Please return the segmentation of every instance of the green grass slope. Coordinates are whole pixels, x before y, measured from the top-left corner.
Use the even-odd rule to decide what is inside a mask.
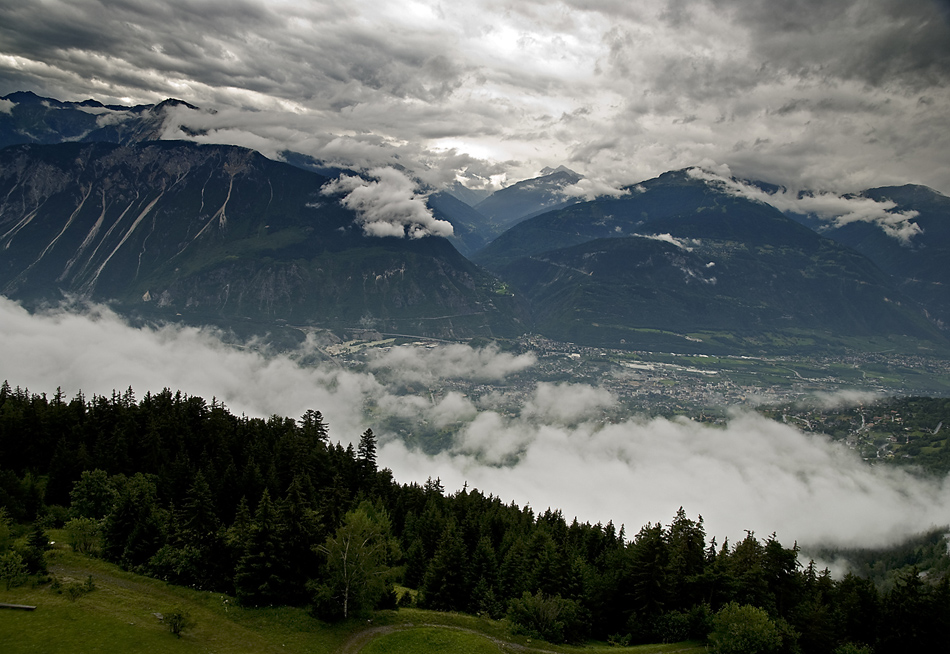
[[[34,611],[0,609],[0,650],[7,654],[34,652],[63,653],[107,652],[140,653],[163,652],[269,653],[280,652],[367,654],[435,653],[492,654],[499,652],[565,652],[647,654],[675,651],[698,654],[706,649],[694,643],[619,648],[593,643],[582,647],[554,646],[511,634],[506,622],[458,614],[408,609],[377,613],[370,624],[360,621],[331,625],[312,618],[305,609],[288,607],[249,610],[236,605],[233,598],[219,593],[198,591],[123,571],[120,567],[57,547],[48,554],[50,575],[59,584],[24,585],[9,589],[0,586],[0,603],[36,606]],[[177,639],[157,616],[175,611],[187,612],[191,623]],[[65,590],[71,584],[82,584],[91,576],[96,589],[73,600]]]

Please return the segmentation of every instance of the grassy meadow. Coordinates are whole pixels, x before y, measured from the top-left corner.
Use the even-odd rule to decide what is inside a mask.
[[[112,652],[135,653],[169,652],[262,653],[278,652],[366,654],[439,653],[478,654],[523,651],[650,654],[671,651],[700,653],[704,647],[690,643],[622,648],[596,644],[580,647],[555,646],[510,634],[507,622],[459,614],[408,609],[375,613],[372,620],[331,625],[312,618],[305,609],[289,607],[250,609],[238,607],[231,596],[176,586],[124,571],[114,565],[78,554],[58,545],[48,555],[52,582],[38,584],[31,582],[7,590],[0,585],[0,603],[37,606],[35,611],[0,609],[0,649],[4,654]],[[171,633],[163,617],[175,612],[187,613],[189,619],[180,639]],[[68,588],[86,584],[91,575],[94,591],[71,595]]]

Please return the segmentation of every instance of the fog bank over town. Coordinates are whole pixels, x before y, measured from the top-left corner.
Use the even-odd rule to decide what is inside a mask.
[[[902,537],[945,524],[950,511],[950,487],[945,480],[922,479],[899,469],[868,465],[844,445],[741,409],[734,410],[723,425],[713,426],[688,419],[626,414],[619,396],[599,385],[543,381],[529,382],[523,392],[506,391],[505,380],[515,375],[529,375],[539,364],[536,355],[454,344],[382,348],[359,367],[314,357],[325,345],[308,340],[295,352],[275,353],[262,344],[226,345],[213,330],[187,327],[133,327],[104,306],[82,306],[31,313],[5,298],[0,303],[2,376],[12,384],[52,395],[59,386],[68,399],[81,391],[87,397],[132,388],[138,397],[167,388],[221,402],[240,415],[300,417],[308,408],[323,412],[333,441],[352,442],[369,426],[380,439],[379,461],[402,483],[440,477],[448,493],[471,486],[536,510],[561,509],[567,518],[635,527],[671,518],[679,506],[704,518],[708,534],[737,540],[748,530],[809,546],[876,546],[898,542]],[[385,427],[401,419],[451,432],[449,444],[439,452],[426,451]],[[470,397],[455,390],[434,394],[452,379],[497,384],[500,389]],[[822,402],[867,400],[869,393],[823,394]]]

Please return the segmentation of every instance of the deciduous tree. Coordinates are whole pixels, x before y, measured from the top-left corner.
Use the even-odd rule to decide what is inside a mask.
[[[355,510],[346,513],[342,526],[318,548],[326,558],[326,582],[315,587],[315,604],[322,617],[328,618],[341,617],[345,619],[370,611],[391,585],[391,565],[398,553],[398,545],[392,537],[390,521],[387,512],[364,500]]]

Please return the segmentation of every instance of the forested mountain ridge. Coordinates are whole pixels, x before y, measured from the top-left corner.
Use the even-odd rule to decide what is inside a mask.
[[[681,509],[668,525],[647,524],[631,537],[613,525],[568,522],[557,509],[536,513],[475,489],[446,494],[437,479],[423,484],[397,484],[389,470],[377,468],[375,435],[365,431],[356,448],[333,444],[320,412],[308,411],[298,420],[274,416],[268,420],[234,416],[221,404],[166,391],[136,400],[132,392],[90,398],[36,395],[4,383],[0,392],[0,502],[7,518],[50,525],[64,520],[74,547],[172,582],[236,594],[245,605],[306,604],[324,620],[363,615],[375,606],[392,606],[394,581],[417,590],[420,607],[504,615],[529,633],[554,641],[612,638],[616,642],[673,642],[690,638],[718,637],[717,623],[760,621],[771,651],[832,652],[836,647],[865,645],[879,652],[902,652],[909,646],[932,647],[943,641],[950,616],[950,576],[932,570],[926,581],[913,570],[883,594],[870,581],[850,575],[838,581],[799,560],[797,547],[785,548],[774,536],[761,540],[751,533],[733,546],[707,539],[702,519],[693,520]],[[366,544],[363,563],[353,569],[339,549],[347,540]],[[25,549],[22,565],[43,566],[42,555]],[[21,554],[4,552],[5,560],[18,561]]]
[[[160,141],[129,145],[74,143],[12,146],[0,152],[0,291],[30,305],[69,293],[100,301],[112,301],[125,311],[168,319],[223,323],[246,320],[273,324],[281,320],[301,325],[350,326],[361,324],[391,331],[454,337],[518,333],[516,311],[502,311],[495,305],[507,299],[492,292],[495,280],[462,257],[446,240],[434,236],[418,239],[365,236],[354,212],[340,205],[340,196],[321,193],[328,179],[235,146],[200,145],[178,141]]]
[[[893,279],[901,291],[921,304],[935,320],[945,326],[950,324],[950,268],[945,264],[950,258],[950,199],[928,187],[917,185],[906,185],[868,189],[858,196],[882,203],[894,203],[894,211],[914,216],[910,221],[917,228],[905,241],[888,234],[878,223],[857,220],[842,222],[822,220],[815,216],[789,213],[791,217],[869,258]]]
[[[643,183],[620,198],[595,200],[538,216],[515,226],[473,257],[521,290],[531,303],[536,330],[554,339],[616,347],[635,342],[643,349],[708,352],[784,350],[792,352],[879,337],[921,339],[946,350],[948,340],[923,309],[867,258],[796,223],[771,206],[722,192],[682,170]]]

